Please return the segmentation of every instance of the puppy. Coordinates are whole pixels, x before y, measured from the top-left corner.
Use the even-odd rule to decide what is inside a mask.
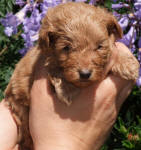
[[[17,124],[19,137],[18,140],[21,150],[32,150],[33,146],[29,131],[28,121],[30,102],[30,92],[33,82],[40,76],[37,76],[39,70],[44,70],[44,75],[50,82],[51,86],[59,100],[70,106],[73,99],[78,95],[81,88],[88,86],[91,84],[101,80],[106,76],[109,71],[127,80],[136,80],[138,76],[139,64],[134,56],[130,56],[119,53],[116,60],[113,65],[113,57],[116,50],[112,48],[116,40],[122,37],[122,31],[115,18],[104,9],[83,3],[76,3],[70,2],[68,3],[62,4],[54,8],[49,9],[47,14],[43,20],[39,35],[39,40],[36,46],[30,50],[28,52],[16,66],[16,68],[5,91],[5,99]]]

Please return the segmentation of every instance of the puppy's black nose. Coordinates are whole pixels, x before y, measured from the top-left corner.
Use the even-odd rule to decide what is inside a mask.
[[[88,79],[91,75],[91,71],[86,69],[82,69],[84,70],[80,70],[79,73],[81,79]]]

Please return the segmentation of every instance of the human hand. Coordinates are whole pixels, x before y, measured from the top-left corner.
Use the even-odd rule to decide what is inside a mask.
[[[5,100],[2,100],[2,102],[0,102],[0,150],[18,150],[18,145],[16,145],[17,141],[17,135],[18,135],[17,131],[17,127],[9,109],[6,104]]]
[[[64,150],[68,149],[73,150],[95,150],[99,149],[105,140],[109,133],[115,121],[120,108],[122,104],[130,92],[132,87],[134,83],[131,81],[127,81],[118,77],[110,75],[101,82],[83,89],[78,97],[74,99],[72,105],[69,107],[57,100],[54,94],[55,93],[51,93],[50,88],[48,82],[45,78],[41,78],[33,82],[33,86],[31,92],[31,98],[30,121],[30,129],[34,144],[35,150]],[[120,43],[116,43],[117,49],[122,52],[130,53],[127,47]]]

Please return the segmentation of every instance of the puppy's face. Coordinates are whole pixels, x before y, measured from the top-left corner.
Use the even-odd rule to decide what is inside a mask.
[[[105,70],[107,65],[110,60],[111,52],[112,54],[111,47],[112,43],[115,41],[119,28],[118,24],[116,24],[114,19],[110,20],[103,22],[105,18],[103,16],[104,14],[101,9],[90,6],[86,4],[78,3],[69,3],[58,6],[52,10],[48,13],[47,18],[44,19],[40,35],[39,43],[42,47],[43,43],[47,43],[47,46],[41,48],[47,51],[47,48],[51,51],[54,57],[53,59],[61,70],[63,75],[66,80],[72,83],[77,86],[86,86],[93,82],[98,81],[103,77]],[[100,18],[96,17],[94,12],[97,12]],[[52,28],[44,30],[46,26],[50,27]],[[108,28],[111,26],[110,31]],[[110,22],[108,26],[108,21]]]
[[[92,82],[100,80],[102,78],[104,71],[106,65],[109,60],[111,52],[110,49],[110,44],[108,38],[105,36],[103,34],[97,25],[93,24],[93,30],[90,29],[90,26],[86,27],[85,28],[87,32],[87,35],[85,31],[81,29],[77,29],[77,33],[76,31],[73,35],[71,31],[71,37],[68,36],[70,35],[61,36],[56,40],[54,50],[59,67],[61,67],[63,72],[63,74],[66,80],[78,86],[86,86],[90,84]]]

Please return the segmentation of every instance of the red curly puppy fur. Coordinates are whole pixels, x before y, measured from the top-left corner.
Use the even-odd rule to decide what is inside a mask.
[[[70,105],[74,97],[78,95],[80,89],[93,83],[102,80],[106,75],[110,71],[108,70],[112,65],[112,57],[114,52],[113,47],[114,41],[122,37],[122,31],[115,18],[109,13],[104,9],[97,7],[92,6],[84,3],[71,3],[62,4],[54,8],[49,9],[47,14],[43,20],[39,35],[39,39],[38,44],[27,53],[16,66],[16,68],[13,74],[9,84],[5,92],[5,98],[10,109],[17,124],[18,129],[19,133],[19,137],[18,141],[20,145],[21,150],[32,150],[33,146],[29,131],[28,123],[28,119],[30,102],[30,91],[33,81],[37,79],[36,75],[40,69],[45,71],[44,76],[49,80],[57,95],[58,99],[64,102],[68,105]],[[124,54],[119,54],[111,70],[113,73],[118,75],[127,80],[136,80],[138,76],[139,64],[134,56],[128,56]]]

